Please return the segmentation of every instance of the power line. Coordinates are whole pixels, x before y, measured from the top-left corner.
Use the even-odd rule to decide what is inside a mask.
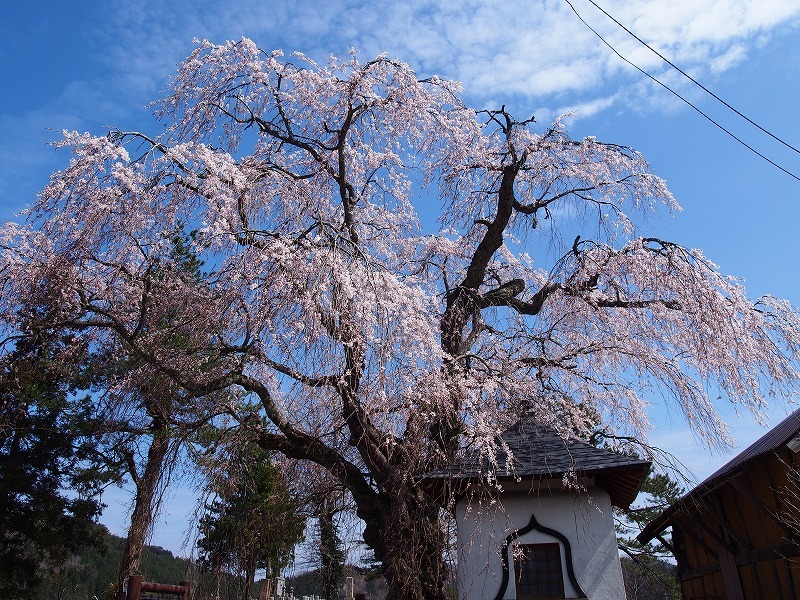
[[[798,181],[800,181],[800,177],[775,162],[751,146],[704,112],[698,107],[687,99],[661,81],[632,62],[621,54],[600,34],[585,21],[569,0],[564,0],[585,26],[591,31],[613,52],[622,60],[671,93],[698,113],[711,123],[740,144],[776,168]],[[754,123],[758,127],[770,135],[773,135],[768,132]],[[793,147],[789,146],[791,148],[797,152]],[[745,117],[748,121],[753,122]],[[593,4],[592,0],[588,0]]]
[[[601,7],[593,0],[587,0],[594,6],[628,34],[644,46],[671,67],[722,104],[726,107],[751,124],[786,147],[799,154],[800,150],[771,132],[752,120],[702,84],[672,62],[626,27]]]

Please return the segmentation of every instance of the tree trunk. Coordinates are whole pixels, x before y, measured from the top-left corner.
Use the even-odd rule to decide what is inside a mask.
[[[336,502],[333,494],[337,492],[331,492],[322,502],[318,519],[319,523],[321,570],[321,581],[322,595],[325,600],[338,600],[338,585],[343,575],[344,561],[345,557],[341,547],[341,542],[337,534],[334,522],[334,516],[337,511]]]
[[[250,591],[253,584],[255,576],[256,568],[255,564],[247,564],[245,568],[244,581],[243,579],[244,584],[242,589],[240,591],[240,596],[241,600],[249,600],[250,596]]]
[[[439,505],[422,491],[411,486],[405,486],[391,496],[382,493],[380,505],[367,518],[364,539],[374,551],[375,559],[380,561],[382,573],[388,586],[387,600],[445,600],[444,586],[448,571],[443,559],[444,537],[439,519]]]
[[[333,514],[324,507],[318,518],[319,522],[320,537],[321,581],[322,595],[325,600],[331,600],[336,598],[336,582],[334,576],[332,548],[334,544],[333,531]]]
[[[144,471],[140,477],[134,476],[136,488],[136,492],[128,535],[124,545],[121,559],[118,580],[120,584],[120,598],[124,598],[122,591],[122,583],[129,575],[141,575],[141,562],[143,549],[147,535],[151,529],[154,516],[156,491],[164,470],[164,464],[171,440],[168,430],[164,428],[157,428],[154,433],[151,444],[148,450]]]

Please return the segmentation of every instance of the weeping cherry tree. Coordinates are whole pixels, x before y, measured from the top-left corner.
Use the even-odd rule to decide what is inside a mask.
[[[167,127],[160,135],[114,131],[100,137],[68,131],[57,145],[73,153],[68,167],[54,174],[22,224],[8,224],[0,235],[0,318],[5,336],[20,335],[17,309],[36,280],[53,286],[53,327],[69,332],[77,345],[118,346],[203,405],[221,397],[230,423],[249,429],[263,449],[316,464],[347,489],[364,524],[364,540],[380,564],[392,599],[442,599],[446,572],[438,510],[448,502],[420,486],[420,476],[469,450],[492,460],[498,449],[498,433],[524,414],[569,433],[601,416],[606,425],[644,439],[649,427],[645,401],[659,396],[678,407],[696,433],[713,443],[726,441],[726,430],[711,401],[721,398],[759,413],[769,396],[796,391],[800,318],[788,303],[769,297],[751,301],[737,280],[724,276],[701,252],[638,232],[645,214],[680,210],[666,186],[636,150],[592,139],[571,140],[561,120],[542,128],[531,119],[517,120],[504,109],[475,111],[464,104],[459,84],[437,78],[419,79],[407,65],[384,56],[363,63],[354,55],[320,64],[303,55],[268,53],[246,39],[219,45],[204,42],[185,60],[157,112]],[[201,279],[181,277],[173,250],[174,230],[183,223],[196,230],[190,250],[206,267]],[[109,395],[136,389],[136,373],[113,382]],[[148,327],[159,311],[171,315],[164,327]]]

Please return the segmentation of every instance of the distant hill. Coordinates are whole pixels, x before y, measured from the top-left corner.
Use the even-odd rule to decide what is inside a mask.
[[[106,529],[104,541],[107,551],[85,550],[71,558],[60,572],[54,574],[47,584],[43,586],[36,597],[42,600],[108,600],[108,590],[115,582],[120,560],[124,538],[110,534]],[[187,580],[192,581],[193,597],[198,598],[216,597],[217,592],[222,600],[233,596],[237,588],[231,578],[223,577],[219,583],[210,576],[201,574],[197,565],[189,559],[174,556],[172,552],[158,546],[146,546],[143,558],[142,572],[144,580],[173,584]],[[345,576],[354,577],[355,593],[365,593],[368,600],[382,600],[385,596],[385,584],[382,578],[377,578],[368,569],[347,565],[345,569]],[[311,570],[286,580],[287,587],[293,587],[295,597],[318,595],[321,589],[319,571]],[[250,597],[257,598],[258,592],[255,585]],[[343,584],[340,588],[340,598],[344,597]]]
[[[54,573],[48,585],[43,586],[37,597],[42,600],[106,600],[109,588],[115,581],[124,539],[106,531],[105,542],[107,550],[103,553],[93,550],[86,550],[71,558],[59,573]],[[202,576],[196,564],[188,559],[174,556],[170,551],[158,546],[146,546],[143,558],[143,575],[145,580],[174,584],[191,579],[194,590],[200,593],[194,597],[210,597],[217,593],[217,584],[208,576]],[[622,563],[629,598],[640,600],[666,597],[664,588],[653,582],[651,578],[643,577],[631,563],[629,559],[623,558]],[[355,593],[365,593],[368,600],[383,600],[386,592],[385,582],[368,569],[349,565],[345,569],[345,576],[354,578]],[[286,579],[287,586],[292,588],[296,597],[319,595],[321,590],[319,570],[311,570]],[[675,566],[660,562],[653,568],[669,575],[673,573]],[[223,578],[219,587],[220,598],[226,599],[228,586]],[[344,597],[343,584],[340,588],[340,598]],[[257,589],[250,594],[257,598]],[[229,586],[232,591],[236,586]]]
[[[354,577],[354,593],[365,593],[367,600],[382,600],[386,594],[386,585],[384,579],[368,569],[351,565],[345,565],[345,577]],[[295,597],[321,595],[321,581],[319,569],[314,569],[286,579],[286,586],[292,588]],[[339,598],[344,598],[344,581],[339,586]]]
[[[680,600],[681,596],[680,587],[676,575],[677,567],[661,559],[638,565],[627,557],[621,557],[621,563],[626,590],[627,600]]]
[[[106,531],[105,540],[106,551],[102,553],[95,550],[87,549],[69,559],[60,572],[53,574],[48,584],[43,586],[38,597],[44,600],[89,600],[95,597],[99,600],[104,600],[109,587],[115,582],[124,540],[120,537],[111,534]],[[192,562],[184,558],[175,557],[169,550],[156,546],[146,546],[143,556],[143,575],[146,580],[167,583],[177,583],[183,580],[191,579],[191,573],[196,570]]]

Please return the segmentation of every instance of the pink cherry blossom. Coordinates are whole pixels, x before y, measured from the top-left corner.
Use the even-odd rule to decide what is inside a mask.
[[[0,320],[5,336],[19,335],[19,312],[32,288],[46,284],[59,326],[90,344],[126,347],[199,399],[219,390],[231,391],[225,411],[235,423],[240,399],[257,398],[263,419],[255,426],[263,446],[318,465],[348,488],[367,527],[365,534],[398,597],[428,597],[442,576],[433,559],[420,558],[418,587],[397,593],[410,556],[436,556],[435,548],[414,554],[402,534],[404,509],[429,525],[435,499],[415,496],[414,478],[470,449],[494,464],[501,431],[527,413],[567,434],[585,429],[597,414],[610,426],[644,439],[648,433],[648,402],[661,401],[677,406],[697,434],[711,443],[725,443],[728,434],[714,407],[720,398],[759,414],[769,398],[797,391],[800,317],[790,304],[770,297],[750,301],[738,280],[725,277],[701,252],[639,234],[638,220],[649,212],[681,210],[665,185],[636,150],[591,139],[571,140],[561,119],[544,129],[531,120],[517,121],[504,110],[478,112],[464,105],[459,84],[435,78],[421,81],[407,65],[384,56],[362,63],[356,54],[319,64],[302,55],[264,52],[245,39],[220,45],[202,41],[182,65],[158,111],[169,127],[157,138],[131,131],[99,136],[67,131],[57,146],[73,153],[68,167],[56,173],[27,214],[26,224],[8,224],[0,233]],[[174,235],[193,229],[191,252],[204,263],[202,278],[183,277],[174,255]],[[441,232],[424,235],[418,215],[437,211]],[[114,384],[111,394],[136,385],[136,370]]]

